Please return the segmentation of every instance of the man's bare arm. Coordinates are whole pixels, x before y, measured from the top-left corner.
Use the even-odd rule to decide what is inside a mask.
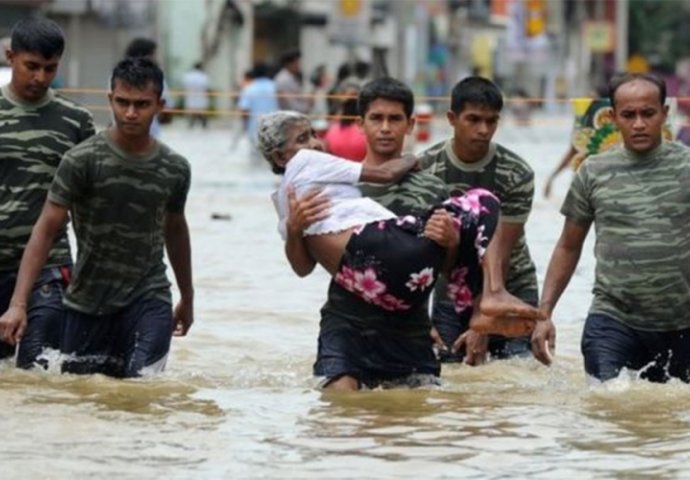
[[[166,213],[164,232],[166,249],[176,280],[180,293],[180,300],[174,311],[175,327],[175,336],[185,336],[194,321],[193,312],[193,300],[194,294],[192,277],[191,254],[191,242],[187,222],[183,213]]]
[[[285,254],[294,272],[301,277],[309,275],[315,268],[316,262],[309,251],[303,236],[303,231],[313,223],[328,217],[330,202],[326,197],[320,195],[320,191],[316,189],[309,192],[297,199],[294,189],[288,188],[289,215],[286,222],[287,235],[285,245]]]
[[[592,223],[584,224],[578,223],[570,219],[566,219],[561,235],[551,257],[544,282],[542,298],[540,308],[547,319],[536,324],[532,337],[532,350],[535,357],[547,366],[551,363],[551,352],[555,350],[556,330],[551,318],[555,306],[570,280],[579,260],[584,242]]]

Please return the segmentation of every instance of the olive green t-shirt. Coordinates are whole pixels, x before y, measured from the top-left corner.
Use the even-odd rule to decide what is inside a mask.
[[[690,150],[683,145],[664,141],[659,147],[645,154],[637,154],[622,147],[617,147],[585,160],[575,176],[561,210],[567,218],[585,225],[594,222],[596,235],[595,252],[596,264],[592,303],[589,312],[606,314],[636,329],[658,331],[669,331],[690,327]]]
[[[7,84],[0,89],[0,271],[17,270],[33,227],[39,216],[56,170],[65,152],[94,134],[95,130],[91,113],[49,90],[44,99],[35,103],[26,103],[13,93]],[[71,263],[71,256],[66,231],[62,229],[58,235],[47,259],[46,267]]]
[[[78,246],[77,259],[72,279],[65,295],[65,305],[82,312],[95,315],[112,313],[141,298],[157,298],[171,303],[170,284],[165,273],[164,254],[164,221],[166,213],[183,213],[191,178],[190,165],[185,159],[157,140],[151,152],[143,156],[134,156],[126,153],[116,146],[105,131],[67,152],[59,167],[48,195],[49,200],[69,208],[72,216]]]
[[[534,173],[526,161],[516,154],[499,144],[492,143],[486,156],[478,162],[470,163],[464,162],[456,156],[452,148],[452,138],[434,145],[419,155],[420,163],[424,170],[442,179],[448,187],[451,195],[462,195],[472,188],[483,188],[493,193],[501,202],[501,221],[522,224],[526,222],[531,211],[534,194]],[[523,233],[516,243],[511,253],[509,270],[506,280],[506,289],[514,295],[530,303],[537,303],[538,291],[535,265],[532,259]],[[442,301],[448,298],[445,290],[447,283],[441,278],[437,285],[435,298]]]

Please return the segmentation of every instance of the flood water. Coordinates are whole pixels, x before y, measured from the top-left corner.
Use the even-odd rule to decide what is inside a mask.
[[[554,316],[559,329],[555,364],[549,369],[530,358],[496,362],[479,367],[444,366],[442,387],[432,389],[326,393],[316,389],[310,372],[316,349],[318,311],[325,297],[328,278],[322,270],[302,280],[292,273],[285,259],[269,195],[276,182],[266,166],[250,167],[244,142],[231,149],[232,133],[218,129],[190,134],[181,124],[164,132],[164,140],[191,160],[194,179],[187,210],[192,235],[196,297],[196,322],[187,338],[175,339],[166,373],[153,378],[119,381],[100,376],[70,376],[49,372],[23,372],[0,363],[0,479],[93,478],[141,479],[154,477],[180,479],[237,478],[328,479],[557,478],[683,478],[690,466],[690,389],[681,383],[658,385],[624,377],[603,386],[588,386],[583,370],[578,341],[589,302],[593,270],[591,237],[579,266]],[[541,199],[543,181],[567,148],[569,121],[539,118],[531,128],[519,128],[505,122],[496,138],[530,161],[536,172],[538,190],[533,214],[526,228],[541,281],[562,223],[558,210],[571,174],[561,175],[552,200]],[[229,215],[230,219],[212,220],[211,214]]]

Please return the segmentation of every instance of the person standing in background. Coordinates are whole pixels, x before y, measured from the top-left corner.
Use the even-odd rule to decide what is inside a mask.
[[[327,151],[333,155],[355,161],[362,161],[365,157],[367,153],[367,139],[357,121],[359,114],[357,96],[359,92],[359,87],[355,84],[345,84],[340,94],[340,107],[338,114],[340,117],[338,121],[330,125],[324,137],[325,146]]]
[[[303,85],[301,67],[301,52],[298,50],[293,50],[285,53],[281,58],[281,69],[277,74],[274,79],[278,96],[278,102],[280,110],[287,110],[296,111],[300,113],[309,114],[313,107],[313,98],[306,98],[303,91]]]
[[[312,117],[311,124],[319,138],[323,138],[329,127],[329,115],[326,89],[329,80],[325,65],[321,64],[316,67],[310,76],[310,82],[312,87],[313,101]]]
[[[257,134],[257,123],[260,116],[275,111],[279,109],[275,82],[270,78],[268,65],[262,62],[258,62],[254,66],[251,72],[252,81],[247,84],[242,90],[238,102],[238,107],[242,113],[243,128],[250,142],[252,162],[259,161],[262,157],[256,148]]]
[[[192,69],[184,74],[183,79],[183,85],[185,92],[185,110],[187,111],[189,126],[191,129],[198,121],[204,129],[207,127],[208,111],[210,104],[209,94],[210,84],[209,78],[204,70],[201,62],[197,62]]]

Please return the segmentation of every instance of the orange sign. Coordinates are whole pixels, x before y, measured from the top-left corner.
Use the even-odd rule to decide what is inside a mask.
[[[344,16],[357,16],[361,13],[362,5],[362,0],[340,0],[340,9],[339,7],[340,13]]]

